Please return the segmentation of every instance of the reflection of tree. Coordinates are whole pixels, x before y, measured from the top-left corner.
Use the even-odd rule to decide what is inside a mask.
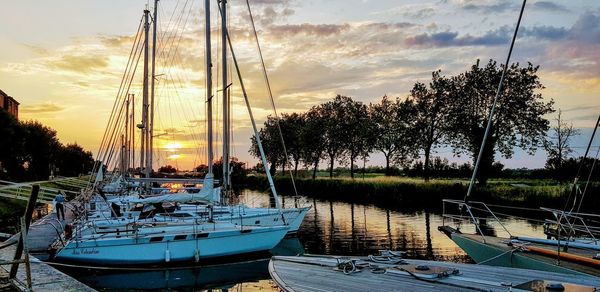
[[[387,248],[390,250],[394,250],[392,236],[391,232],[390,213],[390,209],[386,210],[387,231],[388,243],[388,244]]]
[[[425,213],[425,217],[426,237],[426,243],[427,241],[426,250],[426,259],[430,259],[428,260],[434,259],[432,243],[431,237],[430,218],[430,214],[426,209]]]
[[[478,223],[479,221],[479,227],[482,233],[487,236],[496,236],[496,232],[494,228],[492,226],[488,225],[488,223],[487,219],[483,218],[479,218]]]

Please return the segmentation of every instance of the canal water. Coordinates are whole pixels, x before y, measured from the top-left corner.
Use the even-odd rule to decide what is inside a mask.
[[[282,204],[286,207],[292,207],[297,204],[301,206],[311,206],[311,210],[306,216],[297,236],[285,239],[269,253],[242,259],[238,262],[214,263],[199,267],[156,268],[140,269],[60,269],[90,286],[101,291],[146,290],[194,291],[205,290],[240,291],[277,291],[276,287],[270,279],[268,271],[268,259],[270,255],[294,255],[303,253],[337,255],[365,255],[374,254],[383,249],[405,251],[410,258],[459,262],[470,262],[469,257],[444,234],[437,229],[442,223],[441,208],[441,202],[432,202],[435,206],[428,208],[407,207],[396,210],[387,210],[376,206],[345,203],[301,197],[295,200],[290,197],[282,197]],[[540,225],[531,221],[511,219],[501,221],[514,235],[543,236],[543,231]],[[239,200],[247,205],[257,207],[265,207],[269,205],[269,194],[248,190],[242,190]],[[506,236],[501,226],[490,220],[485,228],[485,232]],[[474,232],[474,226],[469,224],[461,226],[463,232]]]

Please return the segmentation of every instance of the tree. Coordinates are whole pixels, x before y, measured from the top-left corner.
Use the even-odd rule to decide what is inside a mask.
[[[325,149],[325,137],[323,134],[323,126],[325,123],[325,119],[322,115],[320,107],[314,106],[305,114],[305,123],[301,133],[302,160],[304,161],[305,165],[313,167],[312,175],[313,181],[316,177],[316,173],[320,162],[323,157]]]
[[[317,107],[317,111],[319,115],[319,119],[322,123],[321,130],[324,140],[324,151],[328,158],[329,162],[329,170],[330,178],[333,178],[333,170],[335,161],[344,153],[344,141],[346,137],[344,135],[344,120],[348,117],[345,117],[346,112],[345,105],[352,102],[352,98],[344,96],[338,95],[333,100],[322,104]]]
[[[375,136],[376,138],[373,145],[373,148],[383,153],[386,161],[385,172],[385,176],[390,175],[390,162],[393,156],[398,150],[399,142],[403,135],[401,132],[396,129],[398,117],[397,116],[398,111],[397,109],[400,102],[399,99],[393,100],[384,95],[379,103],[371,103],[369,106],[369,116],[373,123]]]
[[[441,75],[441,71],[434,71],[432,74],[432,80],[429,84],[429,89],[424,83],[416,83],[413,87],[410,94],[410,99],[414,102],[415,114],[415,141],[419,148],[423,150],[424,158],[424,164],[423,173],[425,180],[429,180],[431,167],[430,158],[432,149],[439,145],[446,136],[449,131],[448,126],[451,114],[451,110],[449,96],[451,88],[451,80]]]
[[[29,121],[22,124],[26,132],[24,147],[24,150],[26,154],[25,161],[28,179],[46,179],[49,177],[51,169],[55,167],[56,157],[62,145],[61,145],[56,136],[56,131],[35,121]]]
[[[580,134],[579,130],[574,128],[572,123],[565,122],[562,118],[562,111],[559,109],[556,120],[556,125],[551,128],[551,132],[545,144],[545,148],[548,154],[548,158],[546,162],[546,169],[554,172],[556,177],[560,179],[564,179],[567,178],[560,175],[563,171],[562,167],[568,157],[573,151],[570,144],[573,137]]]
[[[271,175],[275,175],[277,165],[285,165],[285,158],[281,142],[279,131],[276,124],[276,118],[269,116],[264,123],[264,127],[260,129],[259,133],[263,148],[267,161],[270,165],[270,170]],[[251,136],[251,143],[250,154],[257,158],[261,159],[261,156],[255,136]]]
[[[0,178],[15,180],[19,180],[23,179],[24,173],[23,165],[24,161],[24,154],[25,130],[15,118],[3,109],[0,109]]]
[[[302,132],[305,125],[305,115],[296,113],[288,114],[283,113],[280,120],[280,125],[286,148],[288,155],[293,159],[294,176],[296,176],[299,164],[302,157],[302,153],[303,149],[302,144]]]
[[[494,161],[495,150],[507,159],[511,157],[516,146],[532,154],[544,143],[546,134],[549,128],[549,121],[542,116],[553,112],[553,101],[545,102],[539,90],[544,88],[537,74],[539,66],[534,66],[530,63],[523,67],[516,63],[511,65],[507,71],[503,88],[498,101],[496,111],[493,117],[490,132],[478,171],[478,180],[480,184],[486,184]],[[453,78],[450,94],[452,109],[451,115],[452,119],[452,142],[456,153],[470,153],[474,161],[476,160],[486,127],[488,116],[499,82],[503,66],[499,66],[491,59],[485,67],[479,67],[479,60],[470,70]]]
[[[80,174],[85,174],[92,170],[94,163],[93,154],[89,151],[85,151],[82,147],[75,143],[73,144],[68,144],[60,149],[57,155],[55,164],[57,168],[59,173],[64,176],[76,176]]]
[[[368,107],[359,101],[354,101],[350,98],[345,98],[340,104],[340,115],[344,119],[340,119],[341,125],[341,134],[343,153],[347,154],[350,164],[350,170],[351,178],[354,178],[354,163],[358,157],[366,158],[373,148],[374,132],[374,126],[368,114]],[[342,161],[345,156],[341,156]]]
[[[177,172],[177,169],[174,167],[170,165],[167,165],[159,167],[158,172],[161,173],[165,173],[172,174]]]

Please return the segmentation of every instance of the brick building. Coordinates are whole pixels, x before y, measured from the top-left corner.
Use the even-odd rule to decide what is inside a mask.
[[[16,118],[18,119],[18,112],[19,102],[18,102],[12,97],[8,95],[0,89],[0,107],[8,112]]]

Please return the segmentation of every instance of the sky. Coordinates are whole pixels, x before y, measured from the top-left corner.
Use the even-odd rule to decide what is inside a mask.
[[[453,75],[467,70],[477,60],[505,60],[520,7],[521,1],[479,0],[439,0],[435,1],[361,0],[300,1],[292,0],[250,0],[278,112],[302,112],[339,94],[347,95],[366,103],[379,101],[383,95],[405,98],[414,82],[428,82],[432,71],[441,69],[443,75]],[[62,143],[77,143],[97,154],[146,3],[141,0],[119,0],[88,1],[62,0],[46,1],[22,0],[6,2],[0,12],[0,88],[20,102],[20,119],[37,120],[57,130]],[[573,142],[577,154],[582,153],[600,108],[600,1],[528,1],[512,58],[512,62],[530,62],[540,66],[539,75],[545,87],[541,92],[545,100],[554,100],[555,108],[563,110],[563,117],[583,132]],[[155,166],[170,164],[182,169],[188,169],[205,161],[205,139],[204,0],[161,0],[159,4],[155,141]],[[244,1],[230,1],[229,29],[255,116],[259,125],[273,112],[261,73],[259,59]],[[257,161],[248,154],[251,126],[235,77],[232,88],[233,136],[233,155],[252,165]],[[220,118],[220,45],[216,1],[212,1],[213,67],[215,104],[215,119]],[[543,167],[546,157],[542,150],[531,156],[518,150],[511,159],[498,158],[508,167]],[[468,161],[469,157],[454,157],[449,149],[439,148],[436,154],[454,161]],[[141,77],[134,79],[130,92],[136,94],[138,109],[141,95]],[[220,123],[216,123],[216,157],[220,156]],[[382,155],[374,154],[369,160],[368,165],[382,164]],[[556,114],[545,117],[552,121]]]

